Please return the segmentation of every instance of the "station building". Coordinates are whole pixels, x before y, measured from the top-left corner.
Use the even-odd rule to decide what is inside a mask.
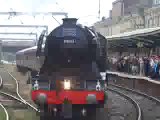
[[[131,3],[125,3],[130,1],[129,0],[118,0],[113,3],[113,7],[108,18],[104,19],[104,18],[100,21],[94,24],[94,29],[98,32],[99,32],[107,38],[108,42],[108,55],[112,55],[114,52],[115,56],[124,54],[125,55],[130,55],[130,54],[143,56],[154,55],[159,55],[160,53],[160,45],[158,39],[159,41],[160,25],[160,0],[152,0],[144,2],[142,1],[144,0],[137,0],[137,2]],[[127,6],[128,4],[128,7],[124,7],[124,5]],[[126,9],[129,8],[131,9]]]

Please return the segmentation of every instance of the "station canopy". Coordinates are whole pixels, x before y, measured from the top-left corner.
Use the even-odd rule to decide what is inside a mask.
[[[107,36],[106,39],[108,40],[108,44],[110,48],[119,47],[131,47],[135,48],[144,47],[152,48],[155,47],[160,46],[160,27],[154,27],[156,28],[151,28],[139,29],[134,31],[122,33],[117,35]]]

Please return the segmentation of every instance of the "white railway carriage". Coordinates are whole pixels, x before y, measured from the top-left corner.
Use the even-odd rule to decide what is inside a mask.
[[[16,63],[18,71],[24,74],[28,72],[31,72],[32,75],[32,72],[38,72],[44,61],[44,56],[42,56],[39,58],[36,57],[37,46],[33,46],[35,47],[32,47],[25,49],[22,50],[17,52],[16,55]],[[42,45],[42,52],[44,48],[44,45]]]
[[[31,79],[31,78],[36,77],[37,73],[41,70],[40,69],[44,62],[45,57],[44,56],[44,50],[46,38],[46,30],[43,30],[41,34],[38,41],[37,46],[35,46],[25,49],[21,50],[16,53],[16,60],[17,70],[24,75],[27,73],[28,75],[28,79],[27,83],[29,82],[30,85]],[[41,48],[38,50],[40,54],[41,55],[37,55],[41,57],[37,58],[36,53],[38,48]]]

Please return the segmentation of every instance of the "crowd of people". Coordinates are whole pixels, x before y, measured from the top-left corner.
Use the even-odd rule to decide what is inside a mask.
[[[160,77],[160,57],[158,56],[144,57],[128,56],[124,56],[119,58],[114,57],[110,57],[108,58],[109,66],[109,70],[114,71],[123,72],[134,75],[137,75],[149,77],[155,79],[159,79]]]

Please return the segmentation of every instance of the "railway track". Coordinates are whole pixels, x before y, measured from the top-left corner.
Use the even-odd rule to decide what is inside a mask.
[[[0,105],[2,109],[3,109],[5,114],[6,120],[9,120],[9,115],[7,110],[1,102]],[[3,119],[3,118],[2,117],[2,119]]]
[[[7,110],[4,105],[0,102],[0,105],[2,109],[3,109],[5,114],[6,120],[9,120],[9,115]],[[2,79],[0,79],[0,87],[1,87],[3,83]]]
[[[113,84],[109,84],[108,89],[111,89],[115,91],[122,91],[120,92],[128,96],[138,103],[139,106],[142,112],[142,120],[158,120],[160,119],[160,115],[158,111],[160,111],[160,100],[152,96],[147,95],[147,94],[136,91],[128,88],[124,88],[124,87]]]
[[[0,94],[0,103],[2,104],[0,104],[4,111],[6,115],[6,120],[9,120],[9,109],[20,110],[20,109],[27,110],[32,109],[34,111],[38,112],[38,109],[36,108],[25,100],[23,99],[19,93],[19,85],[17,79],[10,73],[5,69],[4,68],[0,68],[1,69],[3,69],[3,72],[6,72],[5,75],[6,75],[7,72],[8,78],[9,77],[13,78],[11,79],[3,79],[0,75],[0,89],[1,87]],[[4,73],[1,73],[0,71],[0,74],[4,75]]]
[[[108,117],[109,120],[142,120],[142,116],[141,109],[138,103],[133,99],[129,96],[119,91],[117,91],[111,88],[107,88],[108,92],[108,94],[111,93],[113,94],[109,94],[113,96],[109,96],[112,98],[112,102],[113,100],[115,105],[116,103],[116,107],[118,103],[119,104],[121,104],[117,107],[116,108],[117,109],[112,112],[107,113],[109,114]],[[112,107],[111,109],[113,109]],[[117,95],[114,95],[115,94]]]
[[[148,114],[151,113],[149,112],[155,113],[160,110],[160,100],[157,99],[153,97],[149,96],[145,94],[135,92],[135,91],[120,87],[121,86],[116,86],[112,84],[109,84],[108,90],[111,92],[113,92],[120,95],[120,96],[125,98],[125,100],[130,101],[132,107],[134,106],[135,111],[133,112],[135,113],[130,113],[137,117],[132,118],[127,116],[127,118],[120,113],[121,111],[118,113],[111,113],[110,116],[109,120],[112,120],[113,115],[116,118],[117,116],[117,119],[113,119],[116,120],[121,120],[119,117],[123,117],[122,120],[159,120],[160,116],[159,114],[153,115]],[[9,99],[11,103],[12,102],[16,103],[14,106],[20,109],[21,106],[23,109],[28,109],[32,108],[34,111],[38,111],[37,109],[25,100],[23,99],[19,93],[19,84],[16,78],[10,73],[6,70],[2,72],[6,72],[8,75],[8,76],[12,78],[12,80],[7,79],[3,80],[3,77],[0,76],[0,86],[1,90],[0,93],[0,97],[2,96],[4,99],[4,101],[1,101],[0,102],[1,104],[0,105],[2,109],[3,109],[6,116],[6,120],[9,120],[9,116],[7,110],[10,107],[6,105],[3,104],[5,104],[4,102],[5,100]],[[144,105],[149,105],[150,110],[149,108]],[[1,69],[5,70],[4,69],[4,68],[0,68]],[[142,102],[145,100],[145,103]],[[157,106],[157,102],[158,104],[158,109]],[[0,74],[4,74],[2,73],[0,72]]]

